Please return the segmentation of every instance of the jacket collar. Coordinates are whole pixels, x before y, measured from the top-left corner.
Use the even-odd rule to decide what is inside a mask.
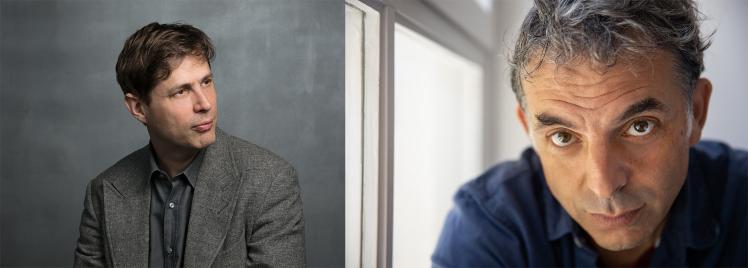
[[[111,255],[112,265],[116,267],[142,267],[148,265],[149,238],[149,210],[150,204],[149,163],[149,152],[146,146],[126,157],[115,165],[105,180],[103,192],[107,240]]]
[[[719,236],[720,226],[713,212],[708,189],[705,184],[705,175],[697,158],[693,148],[692,148],[689,155],[689,161],[688,174],[686,180],[669,212],[667,228],[663,233],[663,239],[669,239],[664,237],[666,232],[678,235],[680,241],[685,241],[688,248],[702,249],[712,246]],[[547,186],[540,161],[533,150],[531,160],[532,169],[537,177],[543,181],[542,198],[543,196],[545,223],[548,242],[558,240],[570,234],[577,244],[580,238],[586,237],[580,225],[573,220],[551,193]]]
[[[216,129],[216,142],[205,150],[205,155],[199,172],[194,194],[188,226],[188,231],[185,248],[184,267],[208,267],[213,263],[226,237],[234,207],[240,182],[240,175],[235,163],[232,138],[220,129]]]
[[[111,171],[112,175],[106,179],[114,188],[121,197],[126,199],[141,198],[145,196],[144,191],[149,190],[149,186],[147,178],[149,177],[149,156],[150,154],[148,146],[144,146],[130,155],[121,160],[114,166],[115,170]]]

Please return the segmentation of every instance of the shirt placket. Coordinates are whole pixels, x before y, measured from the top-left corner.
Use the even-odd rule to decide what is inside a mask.
[[[164,251],[166,254],[165,263],[165,267],[176,267],[177,261],[177,237],[179,214],[181,207],[180,201],[181,197],[181,190],[179,176],[169,181],[169,196],[164,205],[165,206],[164,211]]]

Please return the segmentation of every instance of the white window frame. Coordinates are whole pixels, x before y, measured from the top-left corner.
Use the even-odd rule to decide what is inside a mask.
[[[351,89],[346,80],[346,257],[346,267],[392,267],[393,160],[394,114],[394,35],[396,22],[481,65],[484,71],[484,92],[495,85],[486,73],[493,73],[493,49],[486,47],[485,40],[476,34],[475,30],[465,31],[472,26],[450,20],[448,15],[437,9],[441,4],[435,0],[406,1],[396,0],[346,0],[346,5],[361,10],[364,14],[363,73],[363,82]],[[469,5],[478,5],[472,1],[464,1]],[[491,135],[482,135],[488,139]]]
[[[345,263],[346,267],[377,267],[378,228],[379,192],[379,134],[380,62],[380,12],[366,4],[356,0],[346,0],[346,6],[360,11],[363,15],[361,23],[363,35],[362,46],[355,48],[346,47],[346,57],[353,55],[361,58],[350,61],[346,59],[346,63],[353,62],[359,66],[346,66],[346,72],[359,72],[352,75],[346,74],[346,180],[345,204],[346,210],[346,227],[345,234],[346,238]],[[356,81],[350,81],[352,76],[357,77]],[[356,52],[350,52],[349,49],[361,50]]]

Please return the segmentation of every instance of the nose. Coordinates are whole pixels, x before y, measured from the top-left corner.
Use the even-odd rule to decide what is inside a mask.
[[[613,145],[605,141],[598,141],[600,142],[590,143],[587,149],[587,166],[586,183],[588,188],[600,198],[611,198],[616,192],[625,187],[628,182],[628,175],[624,167],[623,158],[623,151],[619,150]]]
[[[210,100],[208,94],[211,94],[205,89],[199,88],[193,91],[196,93],[192,96],[195,96],[194,105],[194,111],[198,113],[201,112],[205,112],[209,111],[212,107],[213,105]]]

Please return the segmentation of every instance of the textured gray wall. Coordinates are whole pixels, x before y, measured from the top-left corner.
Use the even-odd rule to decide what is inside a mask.
[[[152,21],[190,23],[203,30],[212,38],[217,49],[217,57],[213,65],[218,93],[220,126],[228,132],[271,149],[291,162],[299,172],[306,219],[307,257],[309,266],[343,266],[344,260],[344,9],[343,0],[130,1],[2,1],[0,5],[0,176],[0,266],[70,266],[77,237],[85,185],[90,179],[122,157],[147,143],[147,132],[126,112],[121,91],[115,81],[114,65],[124,40],[137,29]]]

